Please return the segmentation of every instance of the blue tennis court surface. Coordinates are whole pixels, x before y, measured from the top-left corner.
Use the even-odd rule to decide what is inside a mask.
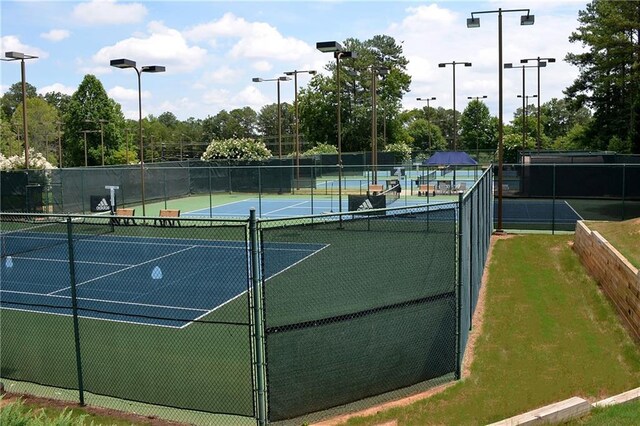
[[[267,199],[249,198],[220,205],[187,212],[181,215],[185,217],[206,218],[213,217],[217,218],[224,217],[247,217],[251,208],[255,208],[258,217],[271,219],[335,213],[348,211],[348,195],[343,194],[341,211],[337,194],[329,199],[324,198],[314,199],[269,198]],[[425,204],[427,199],[411,200],[407,201],[402,197],[386,207],[396,207]]]
[[[503,221],[515,223],[550,223],[553,221],[560,224],[574,224],[582,218],[570,204],[564,200],[542,200],[520,199],[503,199]],[[497,214],[497,200],[495,200],[494,216]]]
[[[246,292],[248,284],[248,263],[246,242],[242,241],[219,241],[109,236],[74,241],[76,287],[78,303],[82,317],[169,327],[183,327],[217,309]],[[65,236],[40,235],[31,233],[27,238],[59,238],[62,242],[58,245],[2,258],[2,281],[0,303],[3,308],[20,310],[29,305],[29,310],[56,314],[71,315],[70,267]],[[327,246],[319,244],[268,243],[264,245],[266,259],[264,277],[268,279],[305,260]]]

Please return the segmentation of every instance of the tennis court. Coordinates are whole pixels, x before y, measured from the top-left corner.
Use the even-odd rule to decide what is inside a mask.
[[[76,284],[78,305],[82,317],[169,327],[183,327],[223,306],[247,291],[247,247],[245,241],[217,241],[102,235],[78,239],[74,243]],[[67,235],[48,232],[38,232],[38,227],[33,230],[2,233],[2,275],[1,304],[3,308],[21,309],[29,305],[28,310],[66,315],[71,315],[71,292]],[[326,246],[318,244],[282,243],[265,244],[265,256],[270,259],[264,272],[266,280],[313,255]]]
[[[573,224],[582,219],[581,215],[565,200],[507,199],[503,199],[503,221],[517,223],[550,223],[553,219],[556,223],[563,224]],[[497,210],[497,199],[494,206]]]

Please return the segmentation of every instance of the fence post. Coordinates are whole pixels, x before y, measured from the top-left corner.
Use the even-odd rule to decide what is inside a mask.
[[[255,208],[251,208],[249,214],[249,229],[251,268],[251,284],[253,304],[253,316],[255,347],[256,380],[257,392],[257,404],[258,408],[257,421],[259,425],[267,425],[266,410],[266,390],[265,386],[266,372],[266,366],[264,360],[264,331],[262,301],[262,292],[260,272],[261,273],[256,214]]]
[[[81,356],[80,345],[79,326],[78,322],[77,307],[76,279],[75,268],[73,238],[73,233],[71,217],[67,217],[67,233],[69,257],[70,279],[70,284],[72,308],[75,346],[76,358],[77,373],[79,396],[79,402],[81,406],[84,406],[84,397],[83,380]]]
[[[462,324],[461,319],[462,311],[461,307],[462,303],[462,246],[463,224],[463,194],[459,192],[458,199],[458,215],[457,254],[457,258],[458,266],[456,270],[456,291],[457,295],[456,300],[456,360],[455,377],[458,381],[461,377],[461,361],[460,357],[461,353],[461,332]]]

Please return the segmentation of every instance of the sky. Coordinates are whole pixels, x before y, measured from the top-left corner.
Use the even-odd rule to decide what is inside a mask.
[[[26,61],[26,80],[42,94],[53,91],[72,95],[87,73],[98,77],[110,97],[121,104],[125,117],[138,118],[138,88],[135,70],[110,67],[110,59],[126,58],[136,61],[138,66],[161,65],[166,67],[166,73],[141,74],[143,116],[172,112],[179,120],[207,118],[221,111],[248,106],[259,112],[260,107],[277,101],[277,85],[273,82],[253,83],[252,77],[276,78],[286,71],[313,70],[326,74],[326,65],[334,60],[332,55],[315,50],[316,42],[355,38],[364,41],[380,34],[393,36],[409,62],[407,69],[412,78],[410,90],[403,98],[403,109],[426,106],[416,97],[437,97],[429,106],[453,108],[453,67],[440,68],[437,64],[448,62],[472,62],[472,67],[456,66],[456,110],[462,111],[471,97],[487,95],[485,102],[493,115],[498,116],[498,17],[496,13],[479,14],[481,28],[466,28],[466,21],[472,12],[521,9],[528,9],[536,17],[534,26],[520,26],[520,16],[527,12],[503,12],[503,61],[519,66],[523,58],[552,57],[558,61],[540,69],[541,102],[564,97],[562,92],[578,75],[578,69],[563,61],[567,52],[581,52],[582,46],[567,40],[578,25],[578,11],[586,9],[587,0],[391,1],[322,0],[308,1],[124,1],[111,0],[69,1],[0,1],[0,52],[15,51],[39,57]],[[504,121],[509,123],[515,110],[522,105],[522,69],[505,69],[504,74]],[[0,93],[21,79],[19,61],[0,63]],[[525,96],[537,94],[537,68],[525,69]],[[281,83],[281,102],[294,103],[293,81]],[[298,87],[305,87],[310,78],[309,74],[298,74]]]

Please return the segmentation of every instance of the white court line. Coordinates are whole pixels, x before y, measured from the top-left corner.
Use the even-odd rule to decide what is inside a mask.
[[[190,211],[185,213],[185,215],[191,214],[195,214],[197,216],[201,216],[204,215],[195,213],[201,211],[205,210],[208,212],[216,208],[225,206],[232,205],[239,203],[247,202],[253,200],[250,198],[242,200],[234,201],[228,203],[220,204],[215,206],[202,208],[200,209]]]
[[[576,210],[565,200],[564,202],[576,215],[579,219],[579,220],[583,220],[583,219],[580,214],[578,214]]]
[[[284,210],[286,210],[290,208],[294,208],[301,205],[308,203],[308,201],[304,201],[302,202],[293,204],[285,206],[285,207],[270,211],[264,214],[268,215]]]
[[[115,275],[133,268],[157,261],[161,259],[166,258],[192,249],[195,247],[189,247],[184,249],[173,252],[166,255],[162,256],[137,264],[135,264],[126,268],[107,274],[76,284],[76,288],[82,285],[90,283],[109,276]],[[50,295],[70,289],[70,287],[67,287],[48,294]]]
[[[43,262],[53,262],[69,264],[69,259],[53,259],[33,257],[13,256],[14,259]],[[105,262],[86,261],[82,261],[74,260],[76,261],[73,263],[80,264],[100,265],[107,266],[112,266],[125,267],[134,266],[136,265],[130,264],[109,263]]]

